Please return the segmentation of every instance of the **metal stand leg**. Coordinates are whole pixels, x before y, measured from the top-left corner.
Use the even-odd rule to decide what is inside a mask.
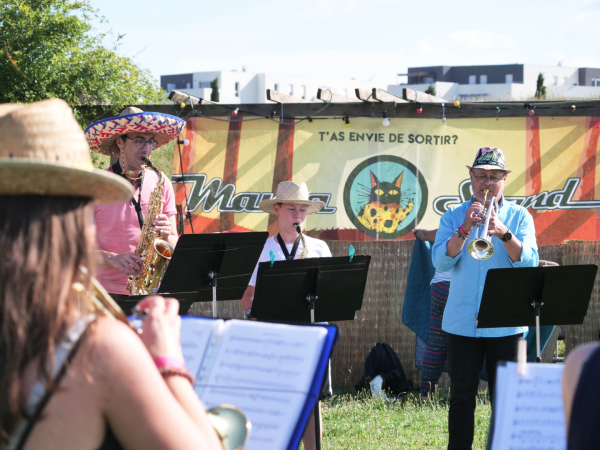
[[[320,400],[317,400],[313,412],[315,424],[315,444],[316,450],[321,450],[321,438],[320,415]]]
[[[534,308],[536,320],[536,363],[541,363],[541,355],[540,334],[540,322],[541,306],[543,306],[543,302],[533,301],[532,305]]]
[[[216,278],[213,278],[212,282],[213,302],[212,300],[213,310],[213,318],[217,318],[217,285]]]

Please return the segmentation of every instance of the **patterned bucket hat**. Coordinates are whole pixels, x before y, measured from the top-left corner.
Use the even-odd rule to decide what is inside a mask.
[[[110,156],[119,156],[119,149],[116,143],[116,139],[121,135],[133,132],[154,133],[154,138],[158,143],[156,149],[174,140],[182,131],[185,126],[186,122],[180,118],[166,114],[151,112],[145,112],[138,108],[133,107],[129,107],[124,109],[119,116],[101,120],[90,125],[86,128],[85,133],[90,149],[99,153]]]
[[[504,154],[502,150],[498,148],[488,147],[478,149],[474,162],[472,166],[465,166],[472,170],[473,168],[488,170],[502,170],[508,173],[512,171],[507,169],[506,170]]]

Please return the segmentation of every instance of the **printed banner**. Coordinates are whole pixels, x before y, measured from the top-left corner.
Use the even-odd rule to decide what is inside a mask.
[[[471,190],[468,169],[480,147],[498,147],[504,151],[509,173],[504,193],[506,198],[528,208],[534,218],[539,245],[557,244],[570,239],[597,240],[600,233],[600,172],[597,168],[600,117],[540,117],[436,120],[430,119],[391,119],[388,127],[383,126],[380,118],[351,118],[349,127],[340,119],[313,118],[296,124],[237,117],[235,121],[189,118],[184,133],[190,144],[175,153],[173,179],[177,201],[192,218],[185,221],[186,233],[202,233],[224,231],[268,231],[274,235],[277,219],[259,210],[260,201],[274,196],[279,182],[287,180],[307,183],[312,198],[326,202],[323,210],[307,217],[306,228],[310,235],[327,239],[354,241],[389,239],[413,239],[413,228],[436,229],[441,216],[450,206],[470,200]]]

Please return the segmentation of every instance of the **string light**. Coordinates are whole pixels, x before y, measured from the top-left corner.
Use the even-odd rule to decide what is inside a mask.
[[[232,116],[237,116],[239,111],[239,108],[235,108],[232,112]]]
[[[460,108],[460,104],[459,100],[457,100],[454,102],[454,106],[458,108]]]
[[[422,105],[419,103],[417,106],[417,111],[416,109],[417,114],[421,114],[423,111]]]
[[[183,109],[184,107],[185,109],[185,105],[182,101],[179,106],[181,106],[179,107]]]
[[[529,115],[532,116],[535,114],[535,105],[530,107],[532,108],[529,111]]]
[[[390,125],[390,121],[387,117],[387,115],[385,111],[383,111],[383,117],[382,124],[385,128],[386,127]]]
[[[188,139],[184,139],[182,140],[178,140],[177,142],[178,144],[186,146],[189,145],[189,141]]]
[[[500,107],[497,106],[495,109],[496,113],[499,113],[501,111]]]
[[[574,111],[572,112],[576,111],[576,105],[571,105],[571,111]]]
[[[345,118],[344,116],[344,122],[346,127],[350,127],[350,123],[349,118],[347,115]]]

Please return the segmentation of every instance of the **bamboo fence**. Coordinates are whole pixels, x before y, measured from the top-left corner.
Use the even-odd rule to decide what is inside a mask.
[[[334,323],[339,327],[340,336],[332,357],[332,380],[334,386],[350,385],[359,381],[363,373],[365,360],[372,347],[378,342],[387,342],[397,352],[407,376],[417,387],[420,382],[420,371],[415,365],[415,334],[402,323],[402,307],[414,241],[379,241],[361,242],[327,241],[334,257],[347,255],[349,245],[353,244],[357,255],[372,255],[362,309],[356,313],[355,320]],[[593,241],[569,241],[562,245],[552,245],[539,248],[540,259],[554,261],[562,265],[585,264],[598,264],[600,260],[600,243]],[[600,321],[599,277],[597,277],[587,316],[583,324],[567,326],[565,344],[567,352],[577,345],[599,339]],[[219,317],[243,318],[243,312],[237,301],[219,301]],[[555,352],[559,327],[557,327],[542,354],[542,362],[551,362]],[[195,303],[188,314],[202,316],[211,316],[211,303]],[[440,387],[449,386],[447,373],[440,380]],[[480,388],[485,388],[487,384],[481,383]]]

